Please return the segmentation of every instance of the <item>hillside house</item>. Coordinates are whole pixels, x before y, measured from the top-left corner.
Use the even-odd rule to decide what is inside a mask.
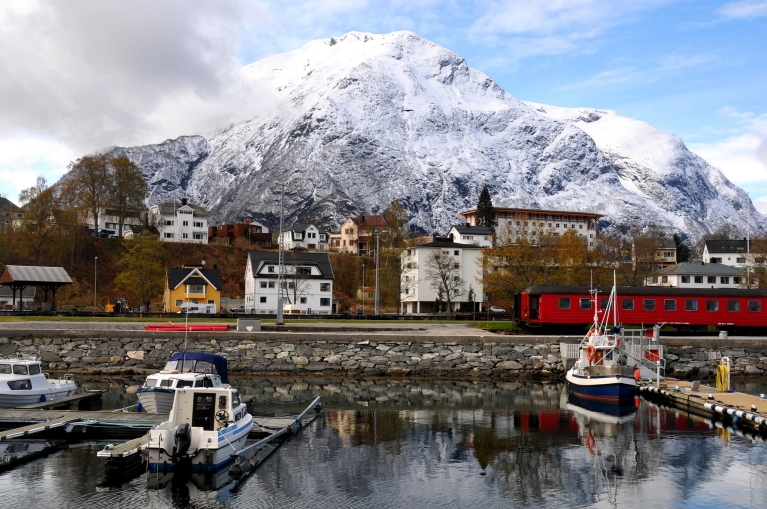
[[[157,227],[160,233],[161,240],[171,242],[208,243],[208,213],[204,208],[191,204],[185,198],[178,202],[166,202],[154,205],[149,209],[149,223]]]
[[[209,242],[214,243],[233,244],[235,240],[239,238],[247,240],[251,244],[256,244],[269,249],[272,245],[272,234],[268,228],[259,222],[250,220],[246,220],[242,223],[226,224],[208,227],[208,236]]]
[[[746,239],[741,240],[706,240],[703,255],[703,262],[714,264],[722,264],[733,267],[745,268],[747,264],[747,255],[749,251],[749,247],[753,248],[753,239],[747,247]]]
[[[738,288],[742,284],[743,270],[716,263],[701,263],[683,262],[660,270],[657,274],[646,278],[645,286],[664,286],[682,288]]]
[[[306,314],[332,314],[333,282],[334,278],[328,253],[289,252],[284,254],[283,307],[290,306],[290,310]],[[278,253],[263,251],[251,251],[248,256],[245,273],[245,312],[259,314],[276,314],[278,307],[278,290],[277,286],[279,270]]]
[[[283,231],[283,248],[286,250],[299,250],[322,251],[327,251],[329,246],[329,233],[320,231],[315,225],[307,223],[297,223],[293,224],[289,230]]]
[[[89,229],[104,232],[110,237],[117,237],[120,232],[120,220],[118,211],[110,208],[99,209],[98,225],[94,225],[94,220],[90,211],[85,211],[85,223]],[[148,212],[147,210],[130,211],[123,220],[122,237],[134,227],[139,227],[146,224]]]
[[[217,312],[220,310],[222,283],[220,271],[217,267],[210,269],[205,269],[203,265],[184,265],[178,268],[169,268],[166,272],[166,281],[163,302],[164,312],[178,312],[182,310],[185,303],[200,304],[214,304]]]
[[[481,247],[492,247],[492,233],[489,228],[482,226],[474,226],[467,224],[452,226],[448,234],[448,238],[457,243],[464,244],[475,245]]]
[[[0,196],[0,231],[19,227],[24,217],[24,213],[23,210],[5,197]]]
[[[380,232],[381,237],[385,236],[389,226],[383,215],[368,215],[347,219],[342,225],[338,235],[333,234],[334,244],[331,249],[338,252],[365,255],[374,255],[376,242],[376,231]]]

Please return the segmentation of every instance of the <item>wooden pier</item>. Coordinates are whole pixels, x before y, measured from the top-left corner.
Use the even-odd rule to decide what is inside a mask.
[[[750,428],[756,434],[767,435],[767,400],[754,396],[737,392],[719,392],[717,388],[695,382],[668,378],[659,386],[644,382],[640,382],[637,389],[639,394],[652,400],[658,400],[670,406],[701,416],[733,423],[740,427]]]
[[[62,398],[27,405],[17,408],[32,409],[52,409],[69,408],[76,403],[79,410],[97,410],[101,409],[103,391],[99,390],[94,390],[79,394],[76,394]]]

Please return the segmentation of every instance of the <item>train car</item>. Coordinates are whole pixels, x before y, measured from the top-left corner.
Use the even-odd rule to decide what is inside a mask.
[[[716,326],[732,332],[737,331],[761,333],[767,331],[767,289],[686,289],[662,287],[618,287],[616,306],[619,322],[625,325],[642,325],[649,326],[662,323],[677,326],[680,330],[705,331],[708,326]],[[593,299],[588,286],[530,286],[515,297],[515,314],[518,321],[527,327],[541,327],[552,330],[583,331],[585,327],[594,321]],[[611,286],[594,287],[598,292],[599,314],[607,307]]]

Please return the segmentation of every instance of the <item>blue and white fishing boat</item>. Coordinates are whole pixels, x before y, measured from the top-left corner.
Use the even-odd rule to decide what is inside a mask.
[[[215,354],[196,352],[177,352],[172,354],[170,359],[161,371],[148,376],[142,387],[138,389],[137,395],[143,411],[153,413],[169,413],[172,407],[176,390],[187,387],[220,387],[229,388],[228,379],[227,362],[225,358]]]
[[[592,304],[594,311],[594,322],[579,347],[579,356],[573,367],[565,374],[569,390],[580,398],[610,403],[619,403],[633,399],[636,391],[635,366],[627,364],[629,357],[624,349],[623,329],[618,323],[616,303],[617,295],[615,282],[612,291],[604,309],[600,310],[596,291],[592,292],[593,297]],[[612,311],[612,326],[608,325]],[[603,313],[600,320],[599,313]]]
[[[219,388],[180,388],[175,391],[173,407],[168,420],[150,430],[147,449],[149,470],[154,472],[193,471],[216,471],[234,461],[238,454],[242,449],[254,424],[253,419],[246,406],[240,399],[236,390],[231,388],[217,387]]]

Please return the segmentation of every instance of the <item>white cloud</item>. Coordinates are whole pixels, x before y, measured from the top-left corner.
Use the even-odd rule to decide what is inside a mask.
[[[767,217],[767,195],[765,195],[755,200],[753,200],[753,204],[756,209],[761,213]]]
[[[721,16],[730,19],[743,19],[767,16],[767,2],[763,1],[745,0],[747,1],[734,2],[726,4],[716,11]]]
[[[73,151],[64,144],[52,139],[47,139],[24,135],[19,135],[11,137],[0,139],[0,180],[3,184],[0,190],[1,195],[18,204],[18,196],[20,191],[35,184],[36,179],[39,175],[45,177],[49,184],[56,182],[65,171],[68,163],[77,157]]]

